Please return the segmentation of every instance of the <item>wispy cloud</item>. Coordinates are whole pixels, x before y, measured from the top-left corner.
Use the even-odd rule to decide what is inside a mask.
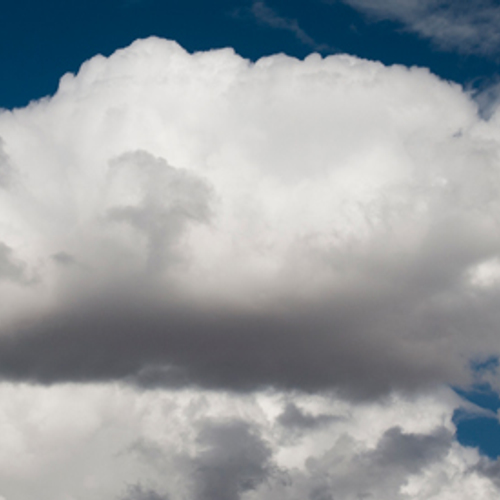
[[[430,40],[440,49],[472,54],[494,56],[500,45],[500,5],[490,0],[480,0],[476,2],[467,2],[460,0],[341,0],[345,3],[369,15],[372,19],[385,20],[391,20],[402,23],[406,30],[416,33],[422,37]]]
[[[297,20],[280,16],[275,10],[270,7],[263,1],[258,0],[254,1],[250,9],[251,13],[257,21],[272,28],[291,32],[300,42],[317,50],[332,50],[327,44],[318,44],[305,30],[301,28]]]

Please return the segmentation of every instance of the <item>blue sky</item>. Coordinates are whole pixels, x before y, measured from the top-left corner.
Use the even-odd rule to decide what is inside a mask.
[[[499,359],[500,303],[500,110],[500,7],[492,0],[237,0],[45,0],[21,0],[3,5],[0,46],[0,435],[10,436],[0,454],[0,500],[64,500],[247,500],[386,498],[390,500],[497,498],[500,491]]]

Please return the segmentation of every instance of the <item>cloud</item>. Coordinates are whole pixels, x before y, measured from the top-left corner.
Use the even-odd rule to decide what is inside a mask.
[[[72,255],[67,253],[63,251],[56,253],[52,255],[52,259],[60,265],[65,266],[69,266],[77,264],[75,259]]]
[[[144,235],[147,241],[147,268],[156,273],[161,272],[166,258],[172,259],[172,255],[166,255],[166,248],[172,246],[179,238],[189,221],[207,222],[209,218],[209,202],[210,188],[205,183],[188,172],[170,167],[162,158],[157,159],[143,150],[132,153],[126,153],[112,162],[110,172],[110,197],[116,196],[118,205],[112,205],[107,210],[107,220],[116,223],[125,223]],[[123,190],[128,193],[131,187],[140,193],[139,200],[122,205]]]
[[[498,162],[500,118],[495,111],[484,121],[468,92],[419,68],[391,67],[343,55],[324,58],[315,54],[301,61],[281,55],[250,63],[228,49],[190,55],[172,41],[143,39],[107,58],[97,56],[84,64],[77,75],[65,75],[55,96],[0,115],[1,156],[15,171],[15,180],[0,190],[0,434],[0,495],[9,499],[164,500],[211,498],[275,500],[383,498],[387,500],[498,498],[497,464],[456,442],[453,416],[462,401],[447,385],[479,381],[469,366],[490,367],[498,352],[499,301]],[[484,370],[493,387],[497,372]]]
[[[11,184],[13,180],[14,174],[14,169],[11,164],[10,160],[8,156],[4,150],[4,143],[2,138],[0,136],[0,189],[7,189]]]
[[[77,75],[64,75],[56,95],[25,108],[0,113],[0,133],[5,153],[16,168],[16,184],[0,195],[0,236],[4,246],[1,291],[6,305],[0,312],[0,375],[6,379],[41,383],[119,381],[145,387],[195,387],[247,392],[267,388],[315,392],[333,390],[353,399],[377,398],[395,390],[418,391],[442,384],[461,384],[470,380],[468,360],[496,355],[500,290],[490,265],[500,253],[497,223],[499,183],[497,179],[498,115],[484,122],[469,94],[423,69],[384,65],[350,57],[313,55],[302,61],[280,55],[250,63],[228,49],[190,55],[173,42],[153,38],[139,41],[107,58],[99,56],[85,63]],[[37,275],[38,281],[28,288],[20,282],[21,268]]]
[[[382,437],[376,449],[372,454],[372,460],[380,466],[384,467],[388,465],[392,466],[396,465],[413,473],[419,472],[422,467],[440,458],[447,453],[451,445],[452,434],[444,428],[438,429],[432,435],[404,434],[399,427],[394,427],[387,430]]]
[[[28,280],[26,273],[25,265],[18,259],[15,256],[12,248],[0,241],[0,280],[13,281],[22,284],[26,283]]]
[[[0,474],[1,494],[7,499],[31,500],[35,495],[42,500],[85,498],[89,500],[141,500],[217,498],[225,499],[256,498],[267,500],[303,498],[354,500],[369,494],[377,498],[419,500],[432,497],[466,499],[477,494],[481,499],[492,500],[498,497],[498,488],[494,485],[496,465],[470,448],[461,447],[452,438],[454,429],[451,419],[456,402],[450,390],[412,399],[392,396],[389,400],[359,404],[354,404],[329,396],[296,396],[296,406],[312,414],[334,414],[343,416],[322,428],[306,429],[299,441],[283,442],[277,419],[284,409],[283,394],[266,392],[246,397],[205,391],[137,391],[111,384],[38,386],[4,383],[0,385],[0,430],[5,437],[0,454]]]
[[[122,380],[145,386],[161,386],[172,387],[193,386],[248,391],[272,386],[282,389],[298,389],[308,391],[338,389],[353,397],[372,397],[400,388],[409,390],[441,380],[446,381],[447,370],[452,370],[444,363],[452,363],[452,357],[434,361],[427,349],[410,352],[394,340],[391,347],[384,338],[382,347],[367,338],[361,348],[355,344],[362,341],[355,326],[336,318],[323,326],[317,321],[330,321],[324,310],[308,311],[298,307],[294,314],[264,316],[245,312],[229,313],[215,309],[205,312],[159,304],[149,297],[149,304],[136,296],[132,300],[107,301],[103,304],[92,303],[87,307],[81,302],[75,308],[17,329],[15,333],[0,339],[1,374],[8,378],[49,383],[68,381]],[[111,288],[106,295],[117,295],[117,291]],[[330,333],[340,328],[343,335]],[[315,329],[304,338],[307,328]]]
[[[500,20],[500,8],[490,0],[482,0],[473,4],[462,0],[374,0],[342,0],[347,4],[367,14],[373,19],[397,21],[402,24],[406,29],[432,41],[436,46],[443,50],[449,50],[469,54],[473,53],[495,58],[500,42],[500,37],[497,27]]]
[[[168,500],[168,497],[160,495],[153,490],[145,490],[139,485],[135,485],[128,488],[128,491],[125,497],[123,497],[123,500]]]
[[[278,423],[283,426],[288,430],[311,430],[321,428],[329,424],[337,418],[335,416],[322,414],[318,415],[313,415],[302,410],[290,401],[286,406],[282,414],[277,419]]]
[[[329,46],[325,44],[319,44],[306,32],[302,29],[296,19],[291,19],[280,16],[277,12],[262,1],[254,0],[250,8],[250,12],[255,18],[259,22],[272,28],[291,32],[301,43],[316,50],[330,50]]]
[[[232,421],[225,423],[206,423],[198,436],[198,443],[204,448],[193,460],[193,475],[195,482],[195,490],[194,499],[217,498],[221,500],[238,500],[243,493],[256,489],[270,474],[270,458],[272,454],[269,447],[245,421]]]
[[[160,495],[153,490],[145,490],[139,485],[136,485],[129,487],[128,491],[125,497],[123,497],[123,500],[168,500],[168,497]]]
[[[497,109],[500,102],[500,83],[495,79],[492,81],[487,82],[487,85],[483,85],[479,90],[476,90],[474,97],[479,106],[479,109],[482,115],[485,119],[489,119],[494,114]]]
[[[451,444],[451,434],[445,429],[436,429],[433,433],[422,435],[401,432],[399,428],[392,428],[385,431],[377,443],[374,449],[360,450],[360,443],[346,436],[338,440],[335,446],[322,456],[309,459],[307,463],[307,474],[303,479],[303,488],[314,498],[334,498],[338,497],[347,499],[368,498],[372,497],[393,499],[402,498],[401,494],[409,478],[414,475],[420,475],[424,469],[430,469],[438,464],[449,453]],[[356,450],[350,453],[349,448]],[[300,475],[295,479],[298,483]]]

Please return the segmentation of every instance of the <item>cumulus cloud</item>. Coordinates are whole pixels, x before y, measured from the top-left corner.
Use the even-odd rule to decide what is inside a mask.
[[[446,50],[454,50],[464,53],[473,53],[495,57],[500,43],[500,37],[497,27],[500,20],[500,9],[496,3],[490,0],[482,0],[472,3],[462,0],[342,0],[351,6],[367,14],[373,19],[392,20],[403,24],[406,29],[432,41],[440,48]],[[325,0],[331,2],[336,0]]]
[[[244,492],[254,490],[269,476],[270,458],[272,454],[270,448],[245,421],[231,421],[226,423],[206,423],[198,437],[198,442],[203,448],[193,461],[193,475],[195,482],[195,499],[217,498],[221,500],[238,500]]]
[[[498,464],[478,454],[476,450],[459,446],[452,438],[454,428],[451,420],[456,397],[449,391],[410,399],[394,396],[384,401],[354,404],[332,397],[297,395],[296,405],[311,414],[334,414],[342,416],[320,428],[306,430],[298,441],[282,442],[279,416],[286,407],[281,393],[265,393],[249,396],[237,396],[215,392],[183,391],[137,391],[111,384],[39,386],[4,383],[0,385],[0,429],[4,437],[0,454],[0,490],[5,499],[28,500],[60,500],[71,498],[94,500],[258,499],[268,500],[306,498],[321,500],[336,498],[352,500],[370,496],[389,500],[466,499],[473,497],[489,500],[499,497],[495,483]]]
[[[389,67],[347,56],[311,56],[302,61],[279,55],[250,63],[228,49],[190,55],[173,42],[153,38],[139,41],[107,58],[97,56],[84,64],[77,75],[65,75],[55,96],[0,115],[0,375],[4,380],[0,385],[0,498],[22,500],[109,500],[265,500],[382,498],[388,500],[498,499],[498,463],[456,443],[453,415],[463,401],[446,386],[484,378],[495,386],[500,294],[499,181],[499,116],[494,110],[485,121],[468,93],[420,68]],[[469,365],[488,368],[471,375]]]
[[[459,87],[418,68],[392,67],[343,55],[323,58],[316,54],[301,61],[281,55],[250,63],[228,49],[190,55],[173,42],[153,38],[139,41],[107,58],[98,56],[86,62],[77,75],[65,74],[55,96],[0,115],[3,154],[16,169],[16,182],[0,192],[1,290],[6,306],[0,310],[0,376],[48,384],[67,381],[121,381],[149,387],[196,387],[241,391],[269,388],[310,391],[336,390],[349,398],[375,398],[395,390],[416,391],[445,383],[467,383],[469,360],[497,354],[500,290],[489,262],[496,262],[500,251],[498,232],[498,115],[484,122],[470,96]],[[29,270],[37,281],[26,287],[20,277]]]
[[[338,498],[353,499],[371,497],[393,499],[404,498],[401,491],[411,476],[420,474],[424,468],[429,469],[436,465],[450,451],[451,437],[446,429],[438,429],[428,435],[406,434],[396,427],[386,430],[379,440],[375,448],[363,451],[359,451],[360,444],[346,436],[339,440],[336,445],[322,456],[308,459],[303,487],[312,498]]]

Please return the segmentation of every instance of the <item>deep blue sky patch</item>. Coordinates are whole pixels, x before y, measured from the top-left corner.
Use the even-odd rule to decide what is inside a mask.
[[[454,389],[457,393],[466,400],[476,405],[481,408],[491,412],[491,416],[479,416],[462,408],[455,411],[453,419],[457,429],[456,433],[458,441],[463,445],[468,446],[478,447],[481,453],[495,459],[500,455],[500,425],[496,416],[494,415],[500,407],[500,396],[492,389],[490,384],[482,382],[477,384],[472,388],[468,390],[460,389]],[[480,370],[488,367],[491,363],[483,364],[477,367]]]
[[[477,447],[482,454],[494,459],[500,457],[500,426],[497,418],[479,417],[469,417],[461,410],[456,410],[454,417],[454,421],[457,428],[456,435],[459,442],[464,446]]]

